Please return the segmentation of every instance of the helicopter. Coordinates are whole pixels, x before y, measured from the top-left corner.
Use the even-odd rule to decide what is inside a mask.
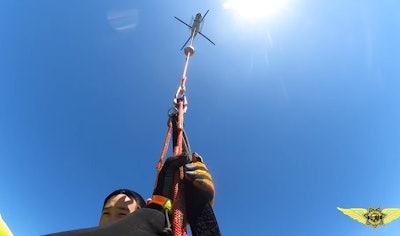
[[[204,15],[203,17],[201,13],[197,13],[193,21],[193,23],[191,26],[182,20],[175,16],[174,17],[179,21],[187,26],[191,29],[191,34],[187,40],[182,47],[181,50],[185,47],[191,38],[193,37],[193,41],[197,34],[198,33],[214,45],[216,44],[202,33],[200,32],[200,28],[201,24],[209,11],[208,9],[207,11]]]

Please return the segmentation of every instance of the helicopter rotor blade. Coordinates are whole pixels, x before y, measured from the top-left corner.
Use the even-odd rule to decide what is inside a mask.
[[[181,50],[186,46],[190,39],[192,37],[190,36],[181,48],[180,50]]]
[[[208,9],[202,18],[201,23],[203,21],[207,14],[208,14],[209,10]]]
[[[192,27],[188,24],[186,23],[182,20],[175,16],[173,17],[176,19],[187,26],[191,29]]]
[[[214,45],[216,44],[212,41],[210,39],[200,32],[197,32],[201,35],[211,43]]]

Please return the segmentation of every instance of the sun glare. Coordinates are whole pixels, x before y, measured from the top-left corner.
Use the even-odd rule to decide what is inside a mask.
[[[223,5],[224,8],[234,11],[237,16],[243,19],[251,20],[264,18],[275,14],[286,4],[286,0],[227,0]]]

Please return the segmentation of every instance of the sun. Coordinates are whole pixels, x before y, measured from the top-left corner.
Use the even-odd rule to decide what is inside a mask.
[[[235,14],[242,19],[253,20],[265,18],[273,15],[277,13],[281,8],[285,6],[287,0],[227,0],[223,5],[224,8],[234,11]]]

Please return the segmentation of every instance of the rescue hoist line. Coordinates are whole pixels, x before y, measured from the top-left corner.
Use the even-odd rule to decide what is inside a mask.
[[[183,125],[184,114],[187,110],[187,100],[185,95],[186,91],[186,81],[187,77],[186,75],[190,57],[194,53],[194,49],[192,45],[195,34],[193,30],[190,41],[190,46],[185,48],[185,52],[186,58],[181,81],[173,99],[174,107],[169,110],[168,130],[167,133],[162,150],[159,161],[156,168],[158,172],[161,170],[168,148],[169,141],[171,137],[171,133],[172,131],[173,149],[173,155],[176,156],[181,155],[185,152],[188,156],[190,158],[191,153],[187,137],[184,131]],[[172,234],[175,236],[186,236],[187,234],[185,216],[185,208],[184,185],[180,183],[182,182],[184,177],[183,166],[175,173],[174,180],[174,185],[172,204],[173,204],[172,223]]]
[[[174,140],[175,141],[173,150],[173,154],[176,156],[181,155],[185,151],[188,156],[192,153],[188,150],[187,139],[184,139],[184,131],[183,127],[184,123],[184,114],[187,110],[187,100],[185,95],[186,91],[186,75],[190,56],[194,53],[194,49],[192,45],[195,34],[194,30],[191,35],[190,46],[185,49],[185,53],[186,57],[181,83],[178,89],[174,99],[175,106],[178,111],[177,115],[176,128],[172,130],[176,132]],[[187,236],[185,217],[184,219],[185,211],[185,206],[184,185],[180,183],[184,179],[184,174],[183,167],[179,167],[179,171],[175,172],[174,183],[173,206],[173,226],[172,230],[173,236]]]

